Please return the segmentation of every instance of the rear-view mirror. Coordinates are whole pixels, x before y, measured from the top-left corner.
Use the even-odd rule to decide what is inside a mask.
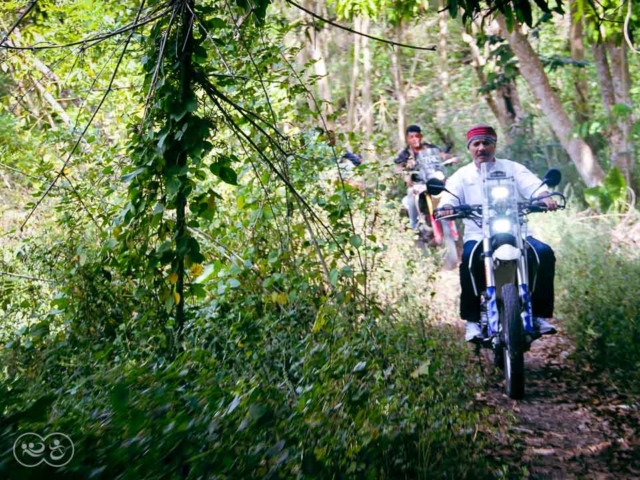
[[[561,182],[562,176],[561,172],[555,168],[550,168],[546,173],[543,179],[543,183],[550,187],[555,187]]]

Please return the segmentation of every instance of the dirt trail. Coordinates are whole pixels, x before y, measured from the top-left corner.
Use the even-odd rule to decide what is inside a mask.
[[[559,333],[536,341],[526,356],[526,392],[523,401],[513,401],[505,395],[501,372],[491,366],[487,350],[481,361],[486,374],[487,390],[476,395],[479,406],[487,407],[496,420],[496,430],[489,434],[493,445],[487,454],[497,459],[499,463],[509,465],[510,474],[518,478],[541,479],[640,479],[640,398],[629,398],[623,391],[619,391],[607,378],[589,371],[587,366],[580,366],[572,359],[573,345],[560,325]],[[458,288],[457,272],[442,272],[439,276],[436,308],[440,321],[454,322],[463,327],[458,319],[444,314],[453,307],[456,313]],[[513,415],[515,422],[510,425],[503,420],[505,413]]]

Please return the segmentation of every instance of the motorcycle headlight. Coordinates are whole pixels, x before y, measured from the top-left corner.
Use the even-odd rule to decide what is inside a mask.
[[[505,218],[498,218],[492,222],[492,231],[495,233],[507,233],[511,232],[512,224],[510,220]]]
[[[503,200],[509,197],[510,192],[508,187],[504,186],[496,186],[491,189],[491,195],[494,200]]]

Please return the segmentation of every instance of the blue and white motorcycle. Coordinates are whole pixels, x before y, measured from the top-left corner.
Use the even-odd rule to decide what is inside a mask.
[[[540,336],[534,331],[531,300],[531,294],[535,288],[535,280],[538,265],[528,265],[527,249],[532,248],[526,240],[527,232],[527,217],[528,213],[548,211],[546,205],[540,199],[555,196],[562,198],[559,208],[565,208],[566,198],[561,193],[551,193],[519,203],[515,179],[502,171],[489,169],[487,164],[482,164],[481,170],[483,185],[483,203],[479,205],[461,204],[452,208],[453,214],[442,218],[465,218],[473,220],[483,231],[483,240],[476,248],[482,248],[486,286],[484,291],[478,292],[474,280],[474,288],[481,299],[481,327],[484,338],[480,346],[494,350],[494,364],[504,368],[505,383],[508,396],[515,399],[523,398],[525,385],[524,362],[524,353],[529,350],[532,341]],[[555,188],[561,181],[561,172],[551,168],[546,174],[539,188],[545,185]],[[442,181],[431,179],[426,183],[430,195],[437,195],[446,189]],[[529,285],[529,269],[532,269],[533,284]],[[477,257],[471,254],[471,263]],[[473,264],[469,268],[473,273]]]

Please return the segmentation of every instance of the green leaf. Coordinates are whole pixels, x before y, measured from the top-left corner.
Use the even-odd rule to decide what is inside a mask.
[[[312,329],[312,333],[317,333],[322,330],[322,329],[326,322],[326,319],[324,311],[325,309],[325,304],[323,303],[318,310]]]
[[[147,170],[145,169],[147,168],[143,167],[139,168],[132,172],[121,177],[121,181],[125,182],[125,183],[130,181],[137,176]]]
[[[354,247],[357,248],[359,248],[362,244],[362,238],[358,235],[352,235],[349,239],[350,244]]]
[[[602,186],[598,186],[585,189],[584,194],[585,200],[589,206],[593,209],[601,212],[605,212],[608,210],[612,203],[610,198]]]
[[[411,375],[412,378],[417,378],[420,376],[429,374],[430,364],[431,366],[431,362],[432,361],[428,360],[426,361],[421,363],[421,364]]]
[[[215,18],[207,19],[206,23],[210,29],[215,29],[224,28],[227,26],[227,22],[224,20],[218,17],[213,17]]]
[[[206,290],[203,285],[202,285],[198,283],[193,283],[195,284],[191,284],[189,288],[189,292],[196,297],[201,299],[206,298],[207,293]]]
[[[157,203],[154,207],[152,214],[153,215],[158,215],[163,213],[164,211],[164,205],[161,203]]]
[[[626,182],[624,177],[621,172],[617,167],[613,167],[606,176],[604,180],[604,187],[607,193],[613,202],[621,200],[626,194]]]
[[[222,166],[220,170],[220,178],[225,182],[232,185],[238,185],[237,180],[237,173],[231,168],[226,166]]]
[[[180,179],[173,177],[166,179],[166,185],[167,193],[170,195],[174,195],[178,193],[180,189],[181,185]]]
[[[195,283],[201,284],[206,282],[213,276],[215,269],[214,265],[213,264],[209,264],[204,267],[204,268],[201,274],[195,279]]]
[[[336,286],[337,286],[338,282],[339,274],[338,270],[334,269],[332,269],[330,273],[330,281],[331,285]]]
[[[249,408],[249,415],[250,415],[252,419],[257,420],[259,419],[266,414],[268,410],[267,407],[263,405],[258,403],[253,403]]]
[[[366,369],[367,363],[366,361],[361,361],[353,368],[352,372],[355,373],[360,372]]]

